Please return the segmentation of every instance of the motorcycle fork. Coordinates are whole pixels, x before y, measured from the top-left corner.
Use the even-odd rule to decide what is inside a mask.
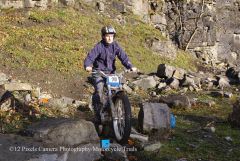
[[[114,120],[118,119],[117,118],[116,112],[117,114],[116,109],[114,106],[112,92],[110,86],[108,86],[108,97],[109,101],[108,99],[109,102],[111,111],[112,119]]]

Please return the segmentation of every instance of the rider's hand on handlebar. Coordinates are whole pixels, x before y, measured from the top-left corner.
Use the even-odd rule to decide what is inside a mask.
[[[86,68],[87,73],[88,72],[92,72],[93,68],[89,66],[87,67]]]

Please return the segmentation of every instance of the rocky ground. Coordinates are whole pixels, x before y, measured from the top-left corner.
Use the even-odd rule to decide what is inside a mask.
[[[192,160],[200,159],[215,160],[222,160],[214,155],[218,152],[215,146],[221,146],[228,150],[228,157],[237,156],[240,154],[238,150],[238,130],[231,129],[230,124],[234,127],[239,127],[239,102],[235,101],[239,99],[239,71],[234,67],[226,67],[226,71],[219,71],[216,73],[204,72],[190,73],[180,68],[176,68],[166,64],[160,64],[156,73],[152,73],[149,75],[139,74],[126,74],[126,83],[123,87],[129,96],[132,105],[133,117],[133,126],[132,133],[127,145],[122,146],[115,143],[113,137],[111,146],[122,150],[115,152],[104,152],[100,147],[100,140],[104,138],[99,138],[92,122],[93,114],[88,107],[89,97],[93,89],[90,83],[84,82],[84,86],[85,90],[78,92],[86,96],[86,98],[76,99],[69,97],[55,95],[54,93],[46,92],[42,91],[41,87],[23,82],[3,73],[0,74],[1,90],[1,156],[0,160],[6,160],[6,158],[13,160],[79,160],[80,157],[84,160],[118,160],[117,157],[121,160]],[[197,156],[194,151],[187,154],[187,150],[203,152],[203,146],[213,146],[211,152],[204,155]],[[170,113],[175,113],[177,122],[175,130],[171,129],[170,124]],[[79,151],[95,148],[94,152],[81,152]],[[174,150],[179,155],[169,156]],[[175,149],[167,149],[171,144]],[[187,136],[182,136],[184,132]],[[162,156],[158,156],[159,151]],[[183,142],[179,141],[188,140]]]
[[[129,1],[67,0],[41,0],[37,1],[25,0],[6,0],[0,2],[0,97],[0,160],[17,160],[28,161],[57,160],[61,161],[98,160],[167,161],[214,160],[240,160],[240,143],[239,92],[240,88],[239,47],[239,0],[222,1],[211,1],[207,0],[199,1],[154,0],[144,1],[133,0]],[[103,138],[98,136],[92,122],[93,114],[89,108],[89,99],[93,91],[93,86],[89,83],[88,74],[84,72],[82,63],[87,53],[100,37],[99,30],[102,26],[111,23],[118,31],[117,40],[128,54],[133,64],[143,71],[137,74],[127,73],[125,76],[127,80],[124,88],[129,97],[132,107],[132,118],[133,126],[131,135],[126,145],[118,145],[112,136],[107,137],[111,140],[110,148],[118,150],[110,152],[100,148],[100,143]],[[175,114],[176,122],[175,128],[171,127],[171,114]],[[198,58],[197,62],[191,55]],[[121,67],[118,61],[117,68]]]

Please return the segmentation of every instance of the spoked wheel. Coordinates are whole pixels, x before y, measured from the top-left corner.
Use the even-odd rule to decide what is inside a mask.
[[[113,118],[113,127],[116,140],[121,144],[126,144],[130,135],[131,129],[131,108],[130,103],[127,96],[123,93],[119,93],[114,99],[114,106],[116,114],[116,116],[117,117]]]

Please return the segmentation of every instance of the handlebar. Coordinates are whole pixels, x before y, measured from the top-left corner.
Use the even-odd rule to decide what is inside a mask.
[[[99,74],[104,77],[108,77],[106,76],[109,74],[111,73],[106,73],[104,71],[96,69],[95,69],[90,73],[95,74]],[[129,73],[132,72],[132,71],[128,69],[126,70],[121,71],[123,72],[117,73],[113,73],[111,74],[115,74],[121,76],[125,73]],[[106,71],[110,72],[107,70],[106,70]]]

